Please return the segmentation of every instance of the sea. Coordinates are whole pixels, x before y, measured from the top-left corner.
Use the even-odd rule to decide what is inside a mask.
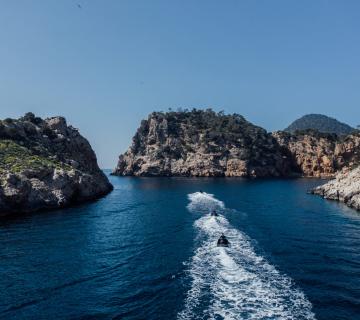
[[[66,209],[22,215],[15,215],[0,219],[0,319],[147,319],[180,319],[283,319],[360,320],[360,213],[340,203],[326,200],[307,193],[311,188],[325,182],[319,179],[251,180],[239,178],[138,178],[110,176],[108,169],[106,173],[114,186],[114,191],[100,200]],[[217,240],[223,233],[229,240],[229,247],[217,247]],[[210,215],[215,211],[217,216]]]

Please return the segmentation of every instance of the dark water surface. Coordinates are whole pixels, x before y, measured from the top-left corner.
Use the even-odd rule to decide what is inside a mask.
[[[318,180],[262,180],[250,181],[239,179],[122,178],[111,177],[115,190],[106,197],[96,202],[69,209],[4,219],[0,221],[0,319],[232,319],[360,319],[360,214],[343,206],[305,193],[309,188],[322,182]],[[216,239],[223,232],[228,236],[232,246],[227,249],[216,247]],[[210,217],[208,213],[212,209],[219,211],[219,217]],[[200,188],[207,193],[196,193]]]

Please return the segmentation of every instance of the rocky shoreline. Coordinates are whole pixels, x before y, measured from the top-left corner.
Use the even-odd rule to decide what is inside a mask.
[[[270,133],[260,127],[254,125],[238,114],[228,115],[210,110],[193,110],[184,112],[153,112],[142,122],[133,139],[131,146],[124,154],[120,155],[118,163],[112,174],[120,176],[155,177],[167,176],[204,177],[284,178],[301,177],[332,178],[339,172],[336,179],[311,191],[328,199],[339,200],[356,209],[360,209],[360,168],[354,169],[360,164],[360,133],[355,131],[346,136],[342,136],[310,130],[292,133],[281,131]],[[0,122],[0,215],[66,207],[74,204],[96,199],[109,193],[113,188],[105,174],[98,167],[96,156],[89,143],[74,127],[68,126],[65,119],[61,117],[42,119],[30,113],[19,119],[6,119]]]
[[[112,190],[112,186],[106,176],[98,167],[96,156],[89,143],[74,127],[68,126],[65,119],[61,117],[55,117],[44,119],[35,117],[31,112],[19,119],[6,119],[0,122],[0,215],[13,214],[40,210],[66,207],[73,204],[96,199],[107,194]]]
[[[321,196],[326,199],[339,201],[344,203],[348,206],[355,209],[360,210],[360,167],[358,167],[349,172],[342,172],[337,175],[336,178],[323,185],[319,186],[311,191],[311,193]]]

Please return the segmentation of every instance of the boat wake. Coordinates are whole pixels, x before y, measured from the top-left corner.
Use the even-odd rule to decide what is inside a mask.
[[[242,232],[232,227],[224,216],[227,210],[223,202],[217,199],[211,194],[197,192],[188,195],[190,202],[187,208],[191,212],[205,214],[195,222],[195,227],[199,230],[198,239],[201,244],[196,250],[194,255],[188,263],[188,271],[191,283],[191,287],[187,293],[184,308],[178,315],[178,319],[306,319],[316,319],[311,310],[312,306],[305,296],[294,284],[290,278],[280,273],[264,258],[258,255],[251,244],[251,240]],[[229,240],[231,248],[217,247],[216,242],[223,232]],[[220,214],[216,217],[209,214],[210,210],[216,210]]]

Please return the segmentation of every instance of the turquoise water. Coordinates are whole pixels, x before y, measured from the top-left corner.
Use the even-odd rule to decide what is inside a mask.
[[[0,223],[0,319],[328,319],[360,319],[360,214],[340,204],[305,193],[309,188],[322,182],[318,180],[260,180],[189,178],[129,178],[111,177],[115,190],[106,197],[96,202],[68,209],[3,219]],[[231,248],[216,248],[216,240],[223,231],[231,242]],[[210,217],[209,210],[216,208],[219,217]]]

